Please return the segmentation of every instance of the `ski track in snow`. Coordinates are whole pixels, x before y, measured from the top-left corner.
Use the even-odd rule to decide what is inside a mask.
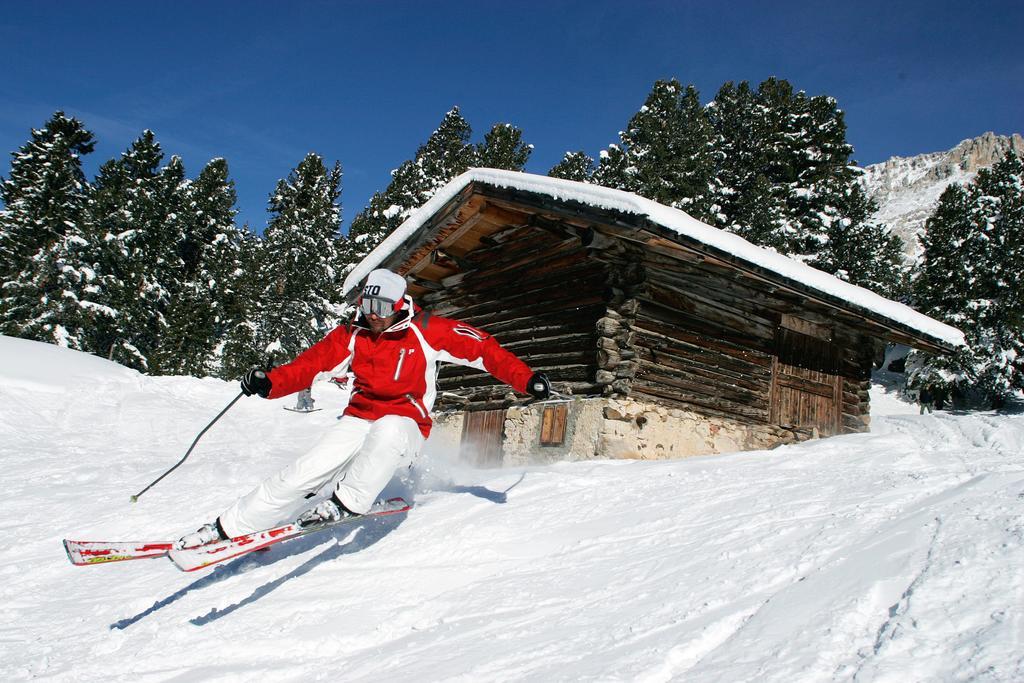
[[[0,674],[3,680],[273,681],[412,679],[458,681],[811,681],[1024,680],[1024,415],[934,413],[924,416],[877,388],[872,432],[756,452],[658,462],[586,461],[520,469],[468,470],[430,453],[410,476],[394,480],[386,493],[411,496],[412,512],[293,541],[204,572],[183,575],[164,559],[79,568],[66,562],[60,538],[167,540],[207,520],[307,446],[333,421],[342,393],[325,384],[313,388],[320,412],[300,416],[280,409],[291,401],[241,400],[201,441],[188,462],[132,505],[128,499],[179,459],[200,429],[237,393],[234,385],[209,379],[147,378],[82,354],[0,337],[0,480],[5,495],[0,520]]]

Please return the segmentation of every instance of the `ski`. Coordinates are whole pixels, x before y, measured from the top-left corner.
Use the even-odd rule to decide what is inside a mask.
[[[123,561],[155,558],[164,556],[173,546],[173,542],[117,542],[95,541],[79,541],[64,539],[63,542],[68,559],[74,566],[86,566]]]
[[[320,408],[306,409],[301,409],[289,407],[285,406],[284,409],[291,412],[300,413],[307,413],[316,412],[324,409]]]
[[[393,498],[385,501],[377,501],[366,514],[342,518],[334,522],[303,528],[290,524],[188,549],[170,549],[167,554],[171,560],[180,570],[188,572],[199,570],[255,551],[264,549],[277,543],[342,525],[361,521],[367,518],[407,512],[412,506],[402,498]]]

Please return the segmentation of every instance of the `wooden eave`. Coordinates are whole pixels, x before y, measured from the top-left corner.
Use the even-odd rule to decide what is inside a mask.
[[[835,317],[852,326],[864,329],[868,335],[935,353],[950,353],[956,348],[947,342],[880,315],[854,303],[815,289],[725,251],[669,229],[644,216],[599,208],[572,200],[557,200],[543,194],[474,181],[469,184],[429,218],[379,265],[406,275],[413,297],[442,289],[462,272],[463,258],[479,245],[491,243],[507,228],[534,225],[539,229],[556,230],[581,236],[590,229],[611,238],[684,262],[705,262],[735,271],[738,276],[761,282],[767,288],[802,300],[811,307],[827,309]]]

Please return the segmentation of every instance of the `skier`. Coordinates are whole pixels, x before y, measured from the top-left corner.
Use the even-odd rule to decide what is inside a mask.
[[[180,538],[177,548],[189,548],[265,529],[281,521],[298,500],[310,497],[331,481],[335,483],[331,496],[298,516],[298,526],[309,526],[367,512],[396,469],[411,462],[419,452],[432,427],[430,412],[436,397],[436,379],[439,362],[449,362],[485,370],[518,391],[544,400],[552,389],[546,375],[535,372],[486,333],[467,324],[432,315],[412,302],[402,276],[382,268],[369,273],[352,322],[338,327],[291,362],[271,370],[251,369],[241,381],[243,393],[274,399],[308,388],[317,373],[327,370],[352,378],[352,397],[340,420],[306,453],[239,499],[215,520]]]
[[[919,391],[918,400],[920,408],[920,414],[931,413],[934,407],[934,393],[931,385],[926,384],[921,387]]]
[[[306,390],[298,392],[296,405],[294,410],[298,412],[311,412],[315,410],[315,402],[311,395],[311,388],[304,389]]]

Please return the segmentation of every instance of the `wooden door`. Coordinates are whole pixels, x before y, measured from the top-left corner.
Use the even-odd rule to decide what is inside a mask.
[[[568,408],[567,404],[545,406],[542,413],[540,440],[540,446],[562,446],[565,441]]]
[[[465,416],[460,447],[460,460],[468,464],[479,467],[500,467],[503,463],[503,432],[506,413],[505,409],[466,412]]]
[[[771,416],[773,423],[790,428],[817,429],[822,436],[839,434],[841,423],[842,378],[839,373],[840,356],[838,347],[826,339],[781,327],[776,334],[776,355],[773,365]]]

